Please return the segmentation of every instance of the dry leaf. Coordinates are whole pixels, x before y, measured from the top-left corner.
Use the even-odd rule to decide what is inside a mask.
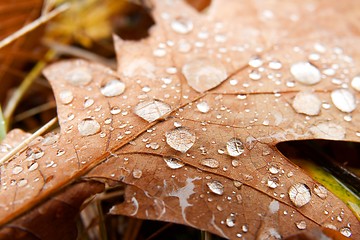
[[[125,203],[112,207],[110,214],[124,214],[141,218],[171,221],[206,230],[224,237],[234,239],[241,237],[262,239],[288,237],[304,230],[325,227],[335,229],[346,236],[360,237],[360,223],[346,205],[325,189],[321,188],[299,168],[295,166],[276,149],[276,144],[284,141],[306,139],[328,139],[359,141],[359,111],[357,107],[359,83],[357,64],[360,56],[357,46],[355,8],[353,1],[348,1],[346,6],[334,1],[296,1],[280,3],[273,1],[262,2],[250,1],[214,1],[206,13],[200,14],[180,1],[169,2],[155,1],[154,17],[156,24],[151,30],[150,38],[139,41],[124,41],[115,37],[118,65],[117,73],[97,64],[81,60],[65,61],[49,66],[45,72],[53,87],[58,104],[58,115],[61,127],[60,136],[48,136],[36,147],[31,147],[3,167],[1,174],[3,186],[0,197],[2,224],[6,223],[55,193],[99,164],[86,177],[121,181],[128,184]],[[29,160],[35,160],[40,166],[30,173],[25,167]],[[334,21],[334,16],[347,16],[348,21]],[[19,186],[20,178],[28,178],[27,185]],[[14,169],[19,165],[25,170],[14,174]]]

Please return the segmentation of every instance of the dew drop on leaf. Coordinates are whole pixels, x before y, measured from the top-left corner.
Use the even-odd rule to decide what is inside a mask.
[[[219,195],[223,195],[224,191],[224,187],[222,183],[218,181],[214,180],[215,181],[208,182],[207,185],[211,192],[213,192],[215,194]]]
[[[169,146],[174,149],[183,153],[187,152],[193,145],[195,142],[195,134],[192,133],[188,128],[184,127],[178,127],[165,133],[166,141]]]
[[[26,154],[27,160],[35,160],[39,159],[44,155],[44,151],[39,147],[32,147],[27,149]]]
[[[73,93],[71,91],[67,90],[64,90],[59,93],[60,101],[64,104],[68,104],[72,102],[74,98]]]
[[[235,225],[235,218],[234,214],[229,214],[231,215],[227,217],[226,220],[226,226],[230,227],[234,227]]]
[[[253,70],[249,73],[249,77],[251,80],[255,80],[256,81],[261,79],[261,75],[259,71],[254,69],[255,70]]]
[[[158,119],[167,114],[171,111],[171,107],[167,104],[159,100],[151,100],[147,101],[141,102],[136,105],[134,110],[135,114],[139,116],[145,120],[149,122],[152,122]]]
[[[27,185],[28,181],[25,179],[20,179],[17,184],[19,186],[17,187],[22,187],[26,185]]]
[[[301,92],[297,93],[293,101],[292,105],[296,112],[301,113],[312,116],[317,115],[320,113],[321,106],[322,102],[321,101],[314,93],[310,92]]]
[[[318,68],[308,62],[298,62],[291,65],[290,71],[294,78],[301,83],[308,85],[313,85],[321,81],[321,74]]]
[[[260,67],[263,63],[262,59],[258,57],[254,57],[250,59],[248,63],[249,65],[250,66],[254,68],[256,68]]]
[[[201,160],[200,159],[200,164],[207,167],[212,168],[214,169],[219,167],[220,164],[218,163],[220,162],[215,159],[211,158],[206,158]]]
[[[347,227],[344,227],[340,228],[340,233],[346,237],[350,237],[352,235],[351,230]]]
[[[305,230],[306,228],[306,222],[303,220],[295,222],[296,227],[301,230]]]
[[[270,177],[267,181],[267,186],[270,188],[274,189],[278,187],[279,185],[279,179],[276,177]]]
[[[325,199],[327,197],[328,193],[327,189],[324,186],[316,184],[313,189],[313,190],[317,196],[321,198],[321,199]]]
[[[188,83],[192,88],[198,92],[204,92],[217,86],[225,80],[228,76],[224,65],[219,61],[215,59],[205,58],[197,58],[192,60],[187,63],[182,67],[182,71]]]
[[[268,67],[271,69],[276,70],[280,70],[282,68],[282,64],[281,62],[277,60],[272,60],[274,61],[270,61],[268,64]]]
[[[116,107],[112,107],[110,110],[110,112],[112,115],[116,115],[120,113],[121,111],[121,109],[120,108],[115,106]]]
[[[292,203],[297,207],[301,207],[305,205],[310,202],[311,198],[311,194],[310,190],[308,186],[302,183],[296,183],[290,187],[288,191],[289,197]]]
[[[351,85],[355,90],[360,91],[360,75],[358,75],[354,77],[351,82]]]
[[[99,132],[100,130],[100,125],[96,120],[89,118],[84,118],[78,125],[78,129],[79,133],[83,136],[88,136],[93,135]]]
[[[79,68],[71,71],[65,75],[65,79],[70,83],[75,86],[84,86],[88,84],[92,81],[92,76],[88,70],[81,68]]]
[[[33,171],[37,169],[39,165],[37,162],[33,162],[28,168],[29,172]]]
[[[331,98],[334,105],[341,111],[347,113],[349,113],[355,110],[356,106],[356,101],[355,97],[353,93],[346,89],[338,89],[331,92]]]
[[[184,162],[177,158],[171,157],[165,157],[163,158],[168,167],[172,169],[178,169],[184,166],[185,165]]]
[[[90,98],[86,99],[85,98],[84,104],[84,108],[87,108],[93,105],[94,104],[94,100]]]
[[[125,84],[122,82],[116,79],[109,80],[106,84],[101,87],[101,92],[104,96],[108,97],[112,97],[120,95],[125,91]]]
[[[201,101],[203,102],[200,102],[196,105],[198,110],[202,113],[205,113],[209,112],[210,108],[207,102],[205,101]]]
[[[226,148],[229,155],[235,157],[239,156],[244,152],[244,148],[243,143],[239,140],[241,139],[235,138],[231,138],[226,144]]]
[[[137,179],[140,179],[142,175],[142,171],[139,169],[134,169],[132,173],[133,177]]]
[[[172,30],[176,32],[177,33],[182,34],[186,34],[190,33],[193,29],[194,26],[193,25],[192,21],[183,17],[178,17],[171,22],[171,26]]]
[[[22,172],[23,170],[24,169],[20,166],[15,166],[12,170],[12,174],[15,175],[16,175]]]

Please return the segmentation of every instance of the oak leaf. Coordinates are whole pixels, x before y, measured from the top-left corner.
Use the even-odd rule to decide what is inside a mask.
[[[350,0],[346,6],[333,1],[295,1],[280,3],[273,1],[260,2],[252,1],[213,1],[207,12],[201,14],[180,1],[154,1],[153,15],[157,24],[151,29],[150,38],[138,41],[124,41],[114,36],[119,68],[116,72],[98,64],[79,60],[57,62],[43,72],[51,83],[58,103],[58,115],[61,131],[59,135],[45,136],[41,143],[32,146],[2,167],[1,224],[5,224],[38,204],[87,173],[86,178],[123,182],[127,184],[125,203],[112,207],[110,214],[124,214],[140,218],[170,221],[188,225],[232,239],[240,237],[265,239],[287,237],[307,229],[323,227],[335,229],[346,236],[358,237],[360,233],[359,221],[347,206],[287,159],[276,149],[276,143],[293,140],[319,139],[359,141],[359,117],[357,105],[359,86],[358,67],[359,55],[356,19],[353,15],[357,6]],[[25,167],[28,162],[34,160],[38,163],[38,168],[30,172]],[[333,16],[347,16],[347,21],[334,21]],[[26,177],[28,183],[19,187],[19,181]],[[22,167],[25,171],[14,174],[15,167]]]

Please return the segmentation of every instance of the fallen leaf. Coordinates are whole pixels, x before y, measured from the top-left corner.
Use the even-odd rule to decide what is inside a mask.
[[[92,169],[87,178],[121,181],[128,184],[125,202],[112,208],[109,213],[128,215],[141,218],[177,222],[208,231],[227,238],[285,238],[305,230],[323,227],[335,229],[344,235],[356,238],[360,235],[359,222],[347,206],[328,191],[326,197],[316,189],[317,183],[275,149],[277,143],[290,140],[325,139],[359,142],[357,101],[359,88],[357,63],[360,55],[357,47],[356,20],[353,16],[356,7],[351,0],[346,7],[334,1],[293,1],[280,4],[274,1],[263,2],[234,0],[225,4],[215,0],[206,13],[200,14],[180,1],[171,2],[155,1],[154,17],[156,24],[151,30],[150,37],[140,41],[124,41],[115,36],[115,45],[118,58],[117,73],[96,63],[77,60],[59,62],[47,68],[44,73],[51,82],[58,104],[58,117],[62,131],[56,140],[39,143],[34,152],[34,145],[2,167],[1,224],[7,223],[51,196]],[[29,159],[36,160],[40,167],[32,172],[23,171],[13,175],[16,165],[24,166]],[[333,21],[334,16],[349,16],[349,21]],[[19,186],[19,182],[26,175],[28,185]]]

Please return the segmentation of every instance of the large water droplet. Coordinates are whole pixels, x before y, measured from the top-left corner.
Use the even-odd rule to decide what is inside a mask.
[[[165,157],[163,158],[168,167],[172,169],[178,169],[184,166],[185,164],[184,162],[177,158],[169,157]]]
[[[328,193],[327,189],[324,186],[316,184],[313,189],[316,195],[322,199],[325,199],[327,197]]]
[[[350,237],[352,235],[351,230],[347,227],[341,227],[343,228],[339,228],[341,229],[339,230],[341,234],[345,236],[346,237]]]
[[[201,101],[203,102],[200,102],[196,105],[198,110],[202,113],[205,113],[209,112],[210,108],[207,102],[205,101]]]
[[[120,95],[125,91],[125,84],[122,82],[116,79],[111,79],[113,80],[108,81],[105,85],[101,87],[101,92],[104,96],[108,97],[112,97]]]
[[[356,100],[354,94],[347,89],[338,89],[333,91],[332,90],[331,97],[332,101],[337,108],[341,111],[344,112],[349,113],[355,110],[356,106]]]
[[[229,155],[235,157],[239,156],[244,152],[244,148],[243,143],[239,140],[241,139],[235,138],[231,138],[226,144],[226,148]]]
[[[254,68],[256,68],[260,67],[263,63],[262,59],[258,57],[254,57],[250,59],[248,63],[249,65],[250,66]]]
[[[90,83],[92,79],[92,77],[90,73],[87,69],[83,68],[80,68],[73,70],[68,73],[65,75],[65,79],[70,83],[75,86],[84,86]]]
[[[268,178],[267,182],[267,186],[270,188],[274,189],[278,187],[279,185],[279,179],[276,177],[272,177]]]
[[[295,222],[296,227],[301,230],[305,230],[306,228],[306,222],[303,220]]]
[[[63,90],[65,91],[61,91],[59,94],[60,100],[63,104],[68,104],[72,102],[74,98],[74,97],[72,92],[68,90]]]
[[[149,122],[152,122],[158,119],[167,114],[171,111],[171,107],[167,104],[159,100],[149,100],[151,101],[147,101],[141,102],[136,105],[134,110],[136,115],[140,116],[140,117]]]
[[[193,29],[193,25],[192,21],[183,17],[179,17],[175,19],[171,22],[171,28],[177,33],[182,34],[186,34],[192,31]]]
[[[321,74],[318,68],[308,62],[297,62],[292,65],[290,71],[296,80],[304,84],[308,85],[312,85],[318,83],[321,79]]]
[[[211,192],[213,192],[215,194],[219,195],[223,195],[224,191],[224,187],[222,183],[218,181],[214,180],[215,181],[208,182],[207,185]]]
[[[320,113],[322,101],[313,93],[311,92],[300,92],[298,93],[297,93],[293,101],[292,105],[296,112],[301,113],[312,116],[317,115]]]
[[[220,162],[215,159],[211,158],[206,158],[201,160],[200,159],[200,164],[207,167],[211,168],[215,168],[214,169],[219,167],[220,164],[218,163]]]
[[[291,200],[293,204],[297,207],[301,207],[305,205],[310,202],[311,198],[311,194],[310,190],[308,186],[302,183],[296,183],[290,187],[288,192],[290,200]]]
[[[187,63],[182,67],[182,71],[189,85],[194,89],[199,92],[204,92],[217,86],[225,80],[228,77],[225,66],[219,61],[215,59],[205,58],[198,58],[193,60],[192,60]]]
[[[84,108],[87,108],[93,105],[94,104],[94,100],[90,98],[86,98],[88,99],[85,99],[84,104]]]
[[[96,120],[89,118],[84,118],[78,125],[78,129],[79,133],[83,136],[88,136],[93,135],[99,132],[100,132],[100,125]]]
[[[360,91],[360,75],[358,75],[354,77],[351,82],[351,85],[355,90]]]
[[[12,174],[16,175],[22,172],[23,171],[23,167],[19,166],[15,166],[12,170]]]
[[[169,146],[176,150],[184,153],[188,151],[193,145],[195,141],[196,137],[195,136],[188,128],[182,127],[178,127],[170,131],[166,132],[165,137],[166,135],[166,141]]]
[[[226,220],[226,225],[229,227],[234,227],[235,225],[235,218],[234,214],[229,214],[231,215],[227,217]]]

